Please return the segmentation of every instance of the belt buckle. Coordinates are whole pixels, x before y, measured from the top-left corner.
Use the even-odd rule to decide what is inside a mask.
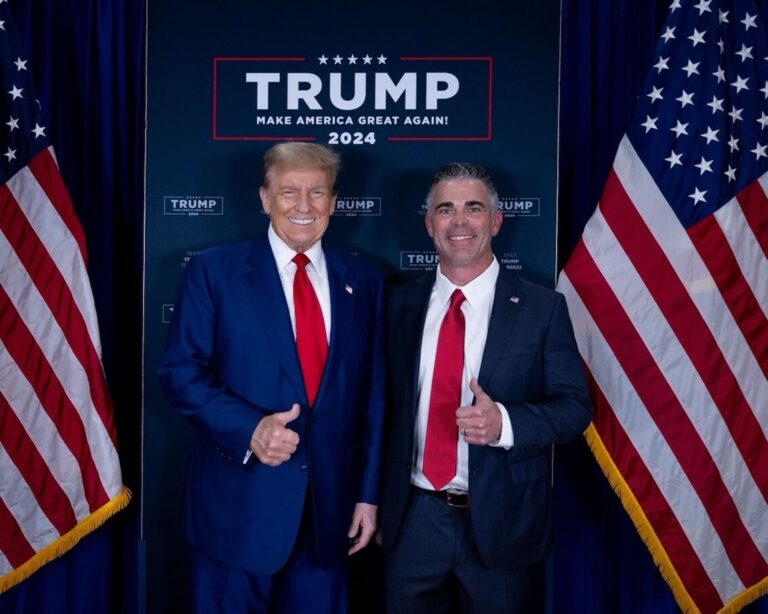
[[[447,490],[445,493],[445,500],[448,506],[456,508],[469,508],[468,494],[464,492],[459,492]]]

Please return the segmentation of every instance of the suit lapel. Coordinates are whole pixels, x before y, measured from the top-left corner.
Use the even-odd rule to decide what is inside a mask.
[[[276,264],[267,240],[255,241],[247,262],[252,270],[244,274],[244,281],[252,299],[257,316],[275,353],[286,372],[294,390],[305,408],[308,404],[294,339],[288,308]]]
[[[480,384],[484,384],[492,373],[506,346],[512,340],[521,308],[525,300],[519,280],[514,274],[502,268],[497,279],[489,326],[478,379]]]
[[[338,368],[355,327],[355,311],[356,291],[361,291],[349,277],[349,271],[347,266],[333,249],[324,248],[328,276],[331,307],[331,331],[329,349],[315,404],[316,408],[322,407],[322,400],[333,374]]]
[[[405,381],[406,389],[404,398],[410,400],[410,409],[412,416],[416,414],[418,406],[418,381],[420,362],[421,343],[423,335],[423,331],[429,300],[435,279],[435,272],[417,278],[414,285],[410,286],[405,297],[401,323],[395,323],[399,328],[402,323],[402,330],[405,334],[401,337],[405,359],[402,363],[404,368],[408,370]]]

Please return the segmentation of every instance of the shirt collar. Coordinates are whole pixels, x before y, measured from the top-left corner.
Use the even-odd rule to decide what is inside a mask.
[[[268,230],[268,240],[278,268],[281,271],[291,263],[297,252],[288,246],[275,232],[271,224]],[[311,264],[318,273],[322,274],[325,270],[325,258],[320,239],[303,253],[309,258]]]
[[[492,263],[478,276],[463,286],[454,285],[441,271],[438,265],[435,286],[435,291],[441,304],[447,304],[454,290],[458,288],[462,290],[466,300],[475,309],[487,296],[494,291],[500,267],[500,266],[494,255]]]

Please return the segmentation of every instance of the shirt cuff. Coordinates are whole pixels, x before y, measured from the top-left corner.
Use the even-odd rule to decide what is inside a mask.
[[[494,447],[500,447],[508,450],[512,448],[514,443],[514,435],[512,429],[511,422],[507,411],[503,404],[495,402],[501,413],[502,421],[502,425],[501,434],[499,440],[488,445]]]
[[[243,466],[244,465],[248,462],[252,455],[252,451],[249,449],[246,453],[242,462]]]

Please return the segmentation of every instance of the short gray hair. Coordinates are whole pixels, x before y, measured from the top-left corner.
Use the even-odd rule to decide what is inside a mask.
[[[262,186],[267,187],[271,178],[272,171],[279,167],[289,168],[302,167],[314,168],[328,172],[330,176],[331,186],[335,190],[336,177],[341,166],[341,160],[338,154],[326,146],[315,143],[289,141],[276,144],[266,151],[263,158],[263,165]]]
[[[498,193],[496,187],[487,171],[481,166],[477,164],[466,162],[453,162],[443,166],[434,174],[427,198],[427,206],[429,212],[433,204],[432,200],[434,192],[438,184],[444,181],[455,180],[476,180],[481,182],[485,187],[489,197],[492,210],[498,209]]]

